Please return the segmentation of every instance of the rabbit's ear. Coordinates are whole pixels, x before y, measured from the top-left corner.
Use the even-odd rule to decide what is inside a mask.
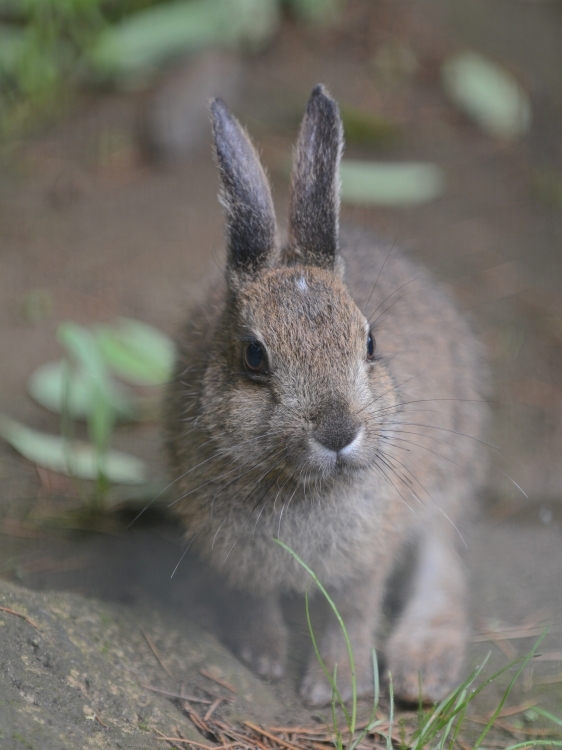
[[[268,181],[258,156],[247,134],[222,100],[217,98],[211,102],[212,121],[215,151],[222,184],[220,199],[226,210],[228,265],[228,272],[235,277],[253,276],[261,266],[269,264],[275,251],[276,235],[276,223],[271,193]]]
[[[339,245],[339,202],[340,195],[339,164],[343,147],[343,130],[337,104],[322,85],[316,85],[308,102],[301,126],[294,157],[289,223],[289,246],[286,259],[332,269],[336,262]]]

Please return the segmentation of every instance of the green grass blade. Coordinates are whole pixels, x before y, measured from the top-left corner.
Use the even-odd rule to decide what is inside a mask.
[[[379,702],[380,693],[379,674],[378,661],[376,652],[376,648],[372,648],[373,675],[374,685],[374,699],[373,712],[376,712]]]
[[[389,678],[389,695],[390,699],[389,722],[389,727],[388,734],[386,738],[386,744],[387,750],[393,750],[392,741],[392,735],[394,720],[394,696],[392,676],[389,670],[388,674]]]
[[[305,607],[307,624],[316,657],[323,671],[331,686],[333,697],[336,697],[344,713],[348,727],[350,723],[350,717],[334,679],[327,668],[320,654],[310,616],[308,590],[305,593]]]
[[[341,731],[339,730],[336,711],[336,698],[341,703],[341,697],[338,692],[337,688],[333,687],[332,690],[331,711],[332,719],[332,723],[334,734],[334,744],[338,750],[343,750],[343,739]],[[333,682],[333,686],[337,685],[337,663],[334,667]]]
[[[509,695],[514,684],[525,667],[534,655],[540,644],[547,634],[547,630],[545,630],[542,635],[538,638],[530,652],[526,656],[522,658],[520,667],[510,682],[497,707],[481,734],[475,744],[473,750],[477,750],[480,745],[494,723],[498,715],[502,709],[508,696]]]
[[[541,747],[551,746],[562,747],[562,741],[556,740],[552,740],[544,739],[542,740],[532,740],[525,742],[519,743],[506,747],[505,750],[519,750],[523,748],[542,746]]]
[[[476,668],[467,679],[456,688],[437,705],[432,711],[430,715],[426,717],[422,709],[420,716],[420,726],[416,736],[416,741],[413,746],[414,750],[419,750],[429,743],[446,723],[450,718],[454,718],[464,707],[453,708],[454,705],[462,691],[467,691],[479,676],[483,670],[491,654],[488,653],[481,665]],[[480,688],[476,691],[472,691],[467,700],[467,705],[473,698],[482,688]],[[500,671],[502,672],[509,668],[512,664]],[[453,713],[448,713],[451,708]]]
[[[562,727],[562,719],[557,717],[550,713],[545,710],[535,706],[533,710],[540,715],[548,719],[558,725]]]
[[[352,709],[350,722],[349,724],[350,736],[353,736],[355,731],[357,710],[357,691],[355,665],[352,648],[347,630],[342,618],[335,604],[330,596],[315,574],[307,564],[288,546],[278,539],[273,540],[288,552],[295,559],[297,563],[307,571],[314,581],[328,602],[337,619],[343,634],[346,644],[351,671],[352,685]]]
[[[378,662],[375,648],[372,648],[373,677],[374,685],[374,690],[373,707],[365,728],[350,744],[349,750],[355,750],[363,740],[375,727],[381,723],[381,720],[375,721],[379,700],[379,681]]]
[[[453,750],[454,744],[457,738],[459,732],[464,722],[466,711],[470,701],[466,701],[462,707],[461,711],[458,715],[457,721],[453,735],[449,744],[448,750]]]
[[[447,740],[451,731],[452,727],[454,721],[456,716],[456,712],[453,712],[445,727],[440,741],[438,746],[438,750],[443,750],[445,743]],[[466,688],[460,694],[456,702],[455,708],[462,708],[462,706],[466,706]]]

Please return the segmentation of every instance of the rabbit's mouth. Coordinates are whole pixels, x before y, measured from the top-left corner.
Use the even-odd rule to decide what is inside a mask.
[[[364,427],[360,428],[337,440],[325,439],[321,441],[316,437],[311,437],[308,442],[308,450],[307,463],[313,471],[325,477],[348,474],[366,468],[365,453],[365,434]]]

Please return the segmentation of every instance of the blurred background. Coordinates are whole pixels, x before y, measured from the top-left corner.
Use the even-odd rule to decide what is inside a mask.
[[[0,413],[0,576],[37,588],[61,588],[133,603],[153,594],[178,604],[186,590],[163,587],[180,554],[179,532],[160,518],[119,536],[136,508],[155,495],[166,474],[155,407],[166,372],[149,376],[151,340],[165,362],[170,341],[202,279],[222,263],[223,220],[216,196],[219,181],[212,160],[207,100],[220,94],[253,136],[270,176],[281,226],[286,214],[291,150],[306,101],[314,84],[324,82],[341,105],[347,145],[344,160],[342,222],[370,227],[427,265],[452,291],[486,345],[494,376],[492,444],[498,446],[482,506],[480,531],[472,546],[479,611],[517,620],[545,607],[562,614],[558,575],[562,569],[562,29],[562,3],[558,0],[16,0],[0,0]],[[71,429],[94,446],[93,485],[64,463]],[[79,370],[87,382],[86,405],[74,413],[63,393],[69,374]],[[112,376],[142,411],[120,425]],[[102,464],[110,445],[144,462],[117,466],[115,477]],[[152,326],[116,331],[120,317]],[[66,355],[70,370],[39,370]],[[92,372],[102,372],[103,392],[94,394]],[[45,434],[62,440],[62,445],[47,443]],[[98,332],[112,339],[104,350]]]

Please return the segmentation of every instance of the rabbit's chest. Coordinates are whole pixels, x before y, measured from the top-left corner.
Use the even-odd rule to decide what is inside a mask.
[[[373,568],[382,557],[393,555],[397,544],[397,529],[404,533],[403,520],[397,524],[396,514],[403,515],[403,509],[382,491],[378,497],[373,495],[373,487],[366,487],[347,496],[319,498],[313,505],[295,502],[293,507],[263,513],[251,523],[244,513],[232,513],[227,520],[218,521],[216,530],[209,528],[206,536],[213,539],[213,544],[204,541],[201,548],[205,557],[235,586],[257,592],[276,590],[304,592],[310,584],[310,576],[292,557],[289,552],[274,542],[278,539],[288,546],[313,570],[323,584],[337,587]]]

